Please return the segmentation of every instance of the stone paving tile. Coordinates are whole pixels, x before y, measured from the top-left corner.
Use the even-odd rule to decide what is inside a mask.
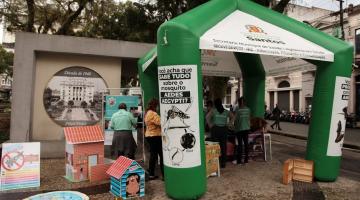
[[[257,199],[264,200],[293,199],[293,184],[285,185],[281,184],[282,174],[282,162],[287,156],[280,154],[278,148],[274,148],[276,156],[273,155],[273,160],[268,162],[260,161],[250,161],[250,163],[244,166],[235,165],[230,162],[227,163],[227,167],[221,171],[221,177],[212,177],[208,178],[207,187],[207,191],[201,199],[233,200],[242,199]],[[87,181],[78,183],[70,183],[63,177],[65,170],[64,159],[41,159],[41,188],[26,189],[13,191],[8,191],[0,193],[0,199],[11,196],[18,194],[21,197],[29,196],[42,191],[65,190],[76,190],[88,194],[91,199],[113,199],[112,195],[108,192],[108,183],[91,183]],[[360,199],[360,181],[350,179],[347,177],[339,177],[336,182],[328,183],[317,182],[326,199],[336,200],[337,199]],[[164,182],[160,180],[146,182],[146,195],[144,199],[167,200],[169,199],[165,193]],[[274,141],[274,147],[279,145]],[[284,146],[279,146],[282,148],[286,149]],[[22,198],[13,198],[17,200]]]
[[[212,177],[208,179],[208,189],[204,196],[200,199],[273,199],[289,199],[292,193],[292,189],[291,185],[286,186],[281,184],[281,163],[276,161],[269,162],[253,161],[244,166],[234,165],[229,162],[226,168],[221,171],[221,177]],[[28,194],[35,192],[58,190],[75,190],[86,191],[98,184],[104,185],[104,183],[92,183],[88,182],[72,183],[68,182],[63,176],[65,172],[63,159],[43,159],[41,166],[41,188],[36,188],[13,191],[7,191],[2,194],[16,192],[24,194]],[[164,182],[160,180],[155,180],[146,182],[146,198],[142,199],[169,199],[164,190]],[[111,199],[112,197],[110,193],[104,193],[104,189],[101,189],[101,194],[91,191],[90,199]]]
[[[360,200],[360,182],[358,181],[342,177],[338,177],[336,181],[334,182],[318,182],[318,184],[324,195],[327,200]]]

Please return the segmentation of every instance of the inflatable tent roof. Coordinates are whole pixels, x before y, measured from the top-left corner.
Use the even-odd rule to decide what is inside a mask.
[[[199,38],[199,49],[238,52],[260,54],[266,72],[270,75],[276,75],[294,70],[314,69],[314,65],[299,59],[327,61],[330,62],[334,61],[334,53],[342,51],[351,47],[350,45],[340,40],[326,34],[310,26],[247,0],[223,0],[221,5],[218,0],[214,0],[204,5],[200,6],[181,15],[163,24],[162,27],[171,26],[180,26]],[[139,60],[139,69],[143,72],[152,64],[157,62],[157,50],[155,46],[149,53]],[[293,57],[287,62],[278,63],[279,56],[288,57]],[[158,38],[160,44],[166,42],[165,38]],[[216,57],[216,60],[224,59],[223,54]],[[207,69],[208,73],[205,72],[204,75],[211,74],[211,69]],[[204,23],[204,17],[209,21]],[[219,14],[215,17],[211,13]],[[223,76],[228,76],[231,74],[227,73]]]
[[[259,55],[265,55],[289,57],[303,59],[317,66],[313,100],[312,119],[309,129],[306,158],[315,162],[315,177],[320,180],[334,181],[339,174],[342,142],[337,141],[336,133],[340,134],[345,121],[341,109],[347,105],[348,92],[353,58],[353,48],[350,44],[326,34],[308,25],[271,10],[249,0],[212,0],[161,25],[157,34],[157,48],[148,53],[145,57],[139,60],[138,64],[141,86],[144,92],[144,105],[146,105],[149,99],[155,97],[159,98],[159,84],[157,67],[173,69],[192,69],[196,67],[197,76],[190,88],[198,91],[191,94],[196,98],[198,112],[191,113],[198,114],[198,121],[191,121],[199,124],[194,126],[200,133],[204,132],[202,84],[201,62],[200,49],[233,52],[241,68],[244,80],[243,95],[253,116],[262,117],[264,112],[265,69]],[[198,197],[206,191],[206,182],[204,165],[199,166],[194,162],[193,168],[166,167],[166,190],[169,196],[180,199],[193,199]],[[200,143],[204,141],[203,134],[200,134]],[[160,104],[162,110],[169,106]],[[167,91],[164,86],[161,92]],[[193,155],[197,160],[199,155]],[[344,95],[338,95],[341,91]]]
[[[212,76],[235,77],[241,77],[241,72],[239,64],[236,59],[235,55],[231,52],[220,51],[216,50],[202,50],[201,62],[202,64],[202,74],[205,76]],[[312,71],[316,69],[316,66],[302,59],[293,57],[288,57],[265,55],[260,55],[261,60],[267,75],[274,76],[283,75],[287,73],[299,71]],[[155,47],[150,51],[143,57],[139,61],[140,68],[144,73],[151,64],[157,65],[157,56],[156,47]]]

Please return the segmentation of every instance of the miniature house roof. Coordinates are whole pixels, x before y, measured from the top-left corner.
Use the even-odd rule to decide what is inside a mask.
[[[94,125],[96,126],[91,126],[71,127],[65,127],[64,130],[65,138],[67,143],[70,144],[92,143],[95,142],[103,142],[104,138],[103,133],[99,125]]]
[[[120,179],[122,176],[130,166],[134,163],[138,165],[136,161],[133,160],[123,156],[120,156],[111,166],[107,171],[106,173],[109,175],[118,179]]]

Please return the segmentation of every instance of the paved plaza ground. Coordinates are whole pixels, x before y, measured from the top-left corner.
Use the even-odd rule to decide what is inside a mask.
[[[267,162],[263,161],[252,161],[245,166],[235,165],[230,162],[227,163],[227,167],[221,171],[221,177],[212,177],[208,178],[207,193],[200,199],[222,199],[226,200],[235,199],[305,199],[309,200],[314,199],[360,199],[360,194],[360,156],[359,152],[344,150],[344,154],[340,176],[336,182],[329,183],[317,182],[310,184],[297,182],[286,185],[281,184],[282,174],[282,164],[286,159],[297,157],[303,158],[305,155],[305,141],[292,138],[288,138],[283,136],[272,135],[273,159]],[[82,192],[90,196],[91,199],[111,199],[113,198],[109,192],[109,185],[107,182],[97,183],[81,182],[83,183],[69,183],[63,176],[65,172],[64,163],[64,159],[43,159],[41,165],[41,188],[11,191],[0,193],[0,199],[21,199],[28,196],[43,192],[58,190],[74,190]],[[164,188],[164,182],[160,180],[146,181],[146,197],[143,199],[169,199],[166,194]]]
[[[299,138],[306,139],[308,135],[308,133],[309,125],[307,124],[296,123],[284,122],[280,122],[280,125],[282,129],[281,131],[275,129],[271,129],[270,125],[275,121],[269,120],[267,120],[269,125],[268,126],[268,131],[277,133],[289,136],[293,136]],[[351,148],[355,148],[360,150],[360,128],[346,128],[345,132],[344,143],[344,147]]]

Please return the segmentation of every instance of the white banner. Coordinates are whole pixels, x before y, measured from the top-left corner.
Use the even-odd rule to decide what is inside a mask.
[[[348,101],[350,96],[350,78],[337,76],[334,91],[334,97],[332,115],[331,120],[329,137],[327,153],[328,156],[342,156],[342,151],[341,151],[343,144],[345,132],[346,122],[345,116],[345,112],[347,112]]]
[[[310,63],[298,58],[291,57],[271,56],[265,55],[261,55],[262,64],[263,64],[267,76],[273,76],[286,74],[298,71],[303,71],[316,70],[316,66]]]
[[[199,166],[201,165],[200,150],[200,138],[198,104],[198,94],[197,65],[175,65],[173,66],[162,66],[158,68],[159,88],[162,136],[162,145],[163,149],[164,165],[175,168],[189,168]]]
[[[202,50],[201,53],[201,59],[203,76],[211,76],[232,77],[240,77],[241,75],[241,71],[238,63],[233,53],[232,52],[228,52],[211,50]]]
[[[326,61],[334,61],[334,54],[322,47],[295,34],[248,14],[237,10],[232,13],[202,35],[200,38],[199,49],[205,49],[249,53],[301,58]]]

